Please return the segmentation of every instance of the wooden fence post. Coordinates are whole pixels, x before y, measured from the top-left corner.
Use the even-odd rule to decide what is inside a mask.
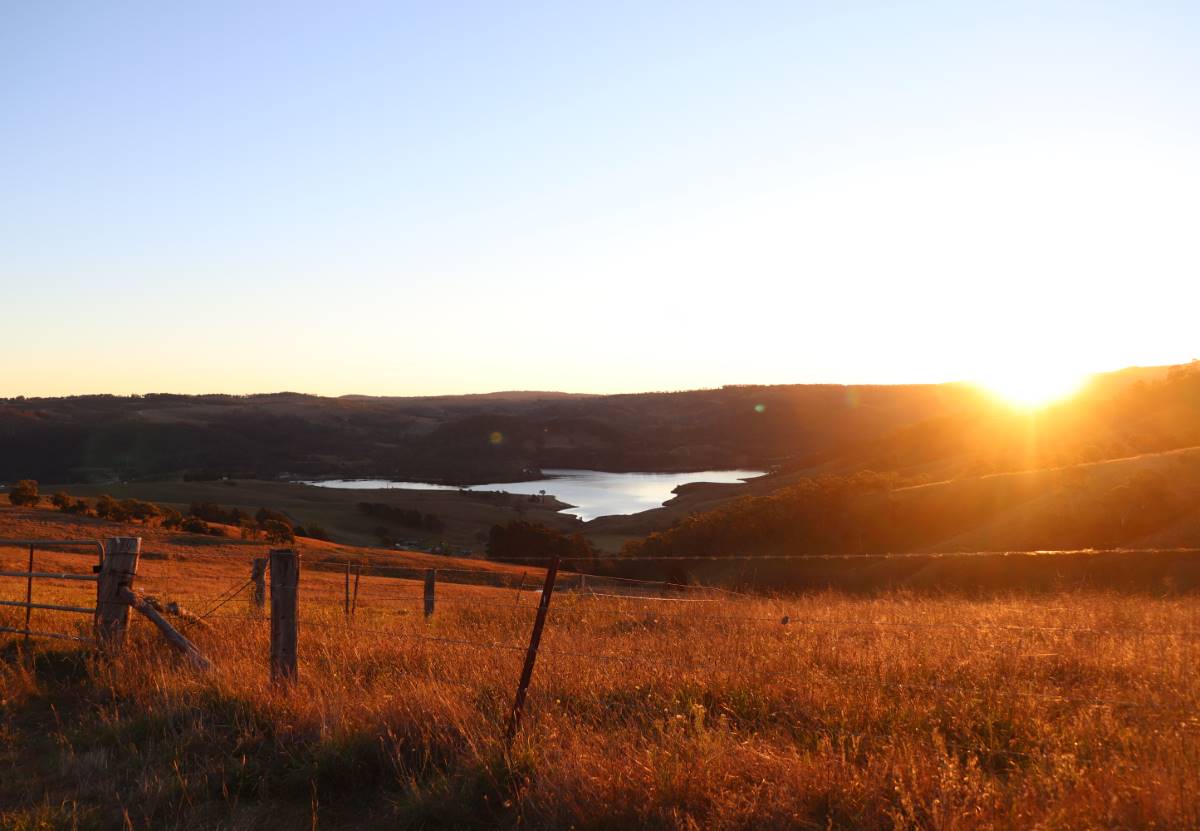
[[[28,645],[30,637],[29,633],[31,621],[32,601],[32,587],[34,567],[35,546],[32,543],[29,547],[28,566],[28,572],[25,599],[26,606],[25,611],[24,626],[25,632],[24,639],[24,643]]]
[[[434,613],[435,605],[436,569],[428,569],[425,576],[424,591],[424,615],[426,619],[430,618]]]
[[[531,636],[524,665],[515,698],[505,738],[506,744],[510,745],[518,729],[528,688],[531,681],[541,637],[555,584],[560,558],[554,556],[548,569]]]
[[[252,566],[251,579],[253,586],[251,597],[251,603],[260,610],[264,608],[266,592],[265,583],[265,579],[267,563],[267,558],[258,557],[253,559]]]
[[[360,564],[356,564],[351,607],[351,613],[352,617],[356,613],[360,579],[362,570],[361,562]]]
[[[103,644],[119,648],[123,644],[130,613],[130,605],[123,595],[123,589],[131,590],[140,557],[141,538],[114,537],[105,542],[105,555],[98,578],[96,608],[94,623],[97,639]]]
[[[297,676],[298,606],[298,588],[300,573],[299,555],[292,549],[274,549],[270,551],[271,627],[271,643],[270,664],[272,681],[277,684],[295,681]]]

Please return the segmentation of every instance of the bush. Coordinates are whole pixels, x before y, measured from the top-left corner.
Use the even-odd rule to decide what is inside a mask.
[[[30,479],[24,479],[17,482],[10,491],[8,495],[10,502],[15,506],[34,506],[38,504],[39,500],[38,481]]]
[[[268,519],[262,525],[262,530],[265,532],[267,541],[275,543],[289,543],[294,541],[294,533],[292,527],[285,521],[274,519]]]
[[[180,530],[188,533],[199,534],[211,534],[212,528],[203,520],[198,517],[190,516],[183,519],[179,526]]]
[[[96,516],[116,522],[122,522],[127,520],[128,516],[125,509],[122,507],[122,503],[107,494],[103,494],[97,500],[95,508]]]
[[[320,525],[313,523],[306,526],[297,525],[293,529],[294,536],[327,541],[331,541],[328,532]]]
[[[125,519],[145,523],[161,514],[161,509],[153,503],[136,499],[124,499],[119,504],[120,510]]]
[[[71,498],[66,492],[58,491],[51,496],[51,501],[52,505],[62,511],[66,512],[70,510],[73,504]]]
[[[520,562],[526,559],[536,562],[552,556],[567,558],[590,558],[596,556],[596,550],[589,540],[578,534],[566,535],[540,523],[523,520],[514,520],[504,525],[491,526],[487,543],[487,556],[491,559]]]

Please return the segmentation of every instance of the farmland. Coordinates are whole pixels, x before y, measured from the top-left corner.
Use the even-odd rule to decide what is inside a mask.
[[[534,611],[536,569],[316,544],[303,550],[299,680],[293,688],[272,687],[267,674],[267,620],[239,593],[187,632],[216,666],[207,675],[187,668],[145,621],[134,620],[127,650],[110,660],[74,645],[5,643],[0,680],[0,802],[3,827],[159,828],[378,827],[853,827],[1194,827],[1200,820],[1200,690],[1197,598],[1072,591],[1034,597],[1006,594],[975,598],[891,592],[854,597],[832,593],[753,598],[719,591],[565,590],[555,594],[521,732],[509,750],[502,738]],[[203,613],[244,580],[260,545],[224,539],[200,544],[133,527],[147,538],[136,587]],[[344,616],[344,576],[331,568],[338,559],[371,556],[399,565],[473,568],[489,577],[472,586],[439,582],[437,613],[425,620],[416,580],[364,576],[355,616]],[[0,536],[76,536],[85,531],[58,513],[0,509]],[[41,597],[78,601],[77,587],[38,584]],[[80,570],[78,555],[46,553],[46,567]],[[24,567],[23,550],[1,549],[5,566]],[[67,617],[41,611],[40,626],[69,626]]]

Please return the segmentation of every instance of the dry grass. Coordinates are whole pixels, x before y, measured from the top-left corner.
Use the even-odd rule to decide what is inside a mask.
[[[873,599],[828,595],[683,603],[556,594],[521,733],[510,754],[501,740],[533,615],[534,595],[496,588],[440,585],[437,615],[425,622],[415,582],[365,577],[353,626],[341,614],[342,576],[306,570],[302,584],[300,681],[284,693],[267,681],[267,625],[241,594],[189,632],[217,666],[208,676],[187,670],[146,623],[134,620],[126,652],[110,661],[68,645],[4,646],[0,666],[0,827],[167,828],[385,827],[990,828],[1200,828],[1200,602],[1193,598],[1138,598],[1089,593],[979,600],[894,595]],[[193,561],[146,560],[139,583],[148,592],[181,596],[196,610],[247,573],[248,560]],[[85,600],[90,584],[38,584],[39,597]],[[41,624],[62,630],[69,618],[46,612]],[[0,561],[23,566],[19,552],[8,551]]]

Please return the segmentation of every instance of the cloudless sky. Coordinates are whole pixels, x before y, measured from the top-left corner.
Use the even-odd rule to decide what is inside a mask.
[[[1193,3],[711,2],[621,3],[0,2],[0,395],[175,391],[415,394],[520,389],[627,391],[748,383],[936,381],[1179,362],[1200,356],[1200,7]]]

